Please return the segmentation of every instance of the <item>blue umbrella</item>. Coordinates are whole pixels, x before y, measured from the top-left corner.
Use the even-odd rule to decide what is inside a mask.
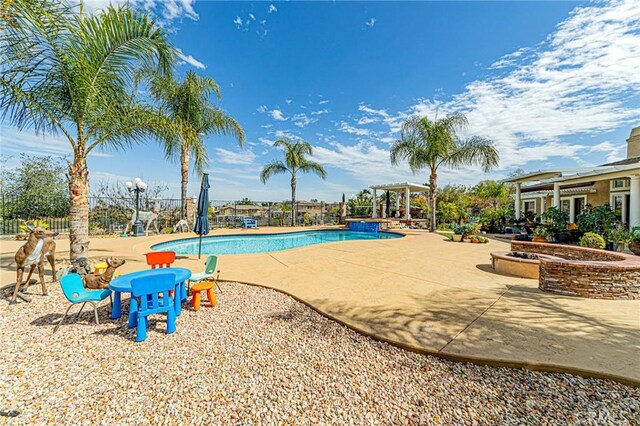
[[[201,256],[202,235],[207,235],[209,231],[208,211],[209,205],[209,196],[208,191],[210,187],[208,179],[208,174],[204,172],[202,179],[201,187],[198,199],[197,216],[194,227],[194,232],[200,236],[199,245],[199,260]]]

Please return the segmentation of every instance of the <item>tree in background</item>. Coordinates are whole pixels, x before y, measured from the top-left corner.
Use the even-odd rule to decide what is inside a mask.
[[[373,197],[371,191],[368,189],[363,189],[361,191],[348,201],[348,215],[352,217],[370,217],[372,213],[372,209]]]
[[[3,168],[1,175],[2,209],[3,218],[34,219],[48,217],[66,217],[69,213],[69,194],[65,173],[67,169],[64,159],[47,156],[28,156],[24,153],[19,156],[20,161],[19,165],[12,169]]]
[[[219,87],[211,77],[199,76],[192,71],[188,71],[183,81],[176,80],[170,75],[160,75],[154,72],[150,76],[149,92],[151,96],[167,114],[167,118],[173,122],[179,130],[179,143],[169,143],[165,145],[165,156],[170,159],[176,159],[180,162],[181,176],[181,194],[183,218],[186,217],[187,195],[187,189],[189,177],[189,169],[192,159],[197,173],[202,173],[209,160],[204,140],[211,135],[218,134],[232,135],[242,148],[245,138],[245,134],[241,126],[236,120],[214,105],[210,100],[213,95],[220,101],[221,95]],[[144,72],[139,76],[145,76]]]
[[[295,221],[296,217],[295,206],[297,179],[298,172],[307,173],[313,173],[326,180],[327,175],[326,171],[319,163],[308,160],[307,157],[312,155],[313,151],[312,147],[309,143],[302,140],[292,143],[288,138],[280,138],[274,142],[273,147],[280,148],[284,151],[285,161],[275,160],[265,165],[260,175],[260,180],[265,184],[273,176],[277,174],[289,173],[291,177],[291,193],[292,197],[291,204],[292,215],[291,222],[291,226],[295,226]]]
[[[414,116],[406,120],[402,126],[400,139],[395,142],[391,149],[391,163],[397,166],[402,160],[406,160],[414,173],[424,168],[429,169],[429,198],[431,209],[430,213],[431,217],[430,228],[433,232],[436,228],[436,215],[437,173],[440,166],[459,168],[464,166],[479,165],[486,172],[498,165],[499,155],[492,141],[476,136],[466,140],[459,139],[456,132],[468,126],[467,118],[462,113],[454,113],[442,118],[431,120],[427,117]]]
[[[438,190],[437,199],[437,212],[436,216],[439,222],[446,222],[450,223],[454,222],[459,223],[464,220],[468,220],[470,213],[470,205],[471,197],[470,197],[466,187],[462,185],[448,185]]]
[[[144,68],[148,74],[169,75],[175,58],[175,51],[169,42],[166,31],[155,24],[148,14],[128,7],[109,7],[94,16],[79,13],[64,2],[53,0],[14,0],[0,16],[0,46],[0,59],[3,69],[0,79],[0,108],[2,119],[22,130],[31,129],[43,134],[60,134],[73,149],[73,159],[68,164],[68,184],[70,195],[70,260],[85,256],[88,245],[89,212],[88,197],[89,193],[87,157],[93,150],[105,147],[120,149],[152,137],[170,141],[175,129],[156,108],[142,103],[135,97],[133,88],[134,70]]]

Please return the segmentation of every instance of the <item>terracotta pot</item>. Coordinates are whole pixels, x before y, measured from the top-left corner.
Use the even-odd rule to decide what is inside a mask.
[[[461,242],[462,240],[462,235],[456,234],[454,234],[453,237],[453,241],[456,242]]]
[[[628,245],[629,250],[633,253],[638,256],[640,256],[640,241],[638,241],[636,240]]]
[[[548,242],[546,237],[541,235],[537,236],[534,236],[533,240],[531,241],[536,242],[546,243]]]

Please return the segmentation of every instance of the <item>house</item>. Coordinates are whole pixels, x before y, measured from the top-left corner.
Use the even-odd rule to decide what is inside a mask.
[[[232,203],[221,206],[216,214],[218,216],[240,217],[244,216],[259,217],[267,214],[265,212],[266,208],[260,205],[246,204],[230,204]]]
[[[574,169],[564,169],[542,170],[510,178],[503,181],[515,184],[515,216],[520,217],[528,211],[538,216],[551,206],[557,207],[568,214],[570,222],[575,222],[577,216],[589,205],[597,207],[608,203],[622,222],[628,223],[630,227],[640,226],[640,127],[634,127],[627,141],[627,159],[597,166]]]

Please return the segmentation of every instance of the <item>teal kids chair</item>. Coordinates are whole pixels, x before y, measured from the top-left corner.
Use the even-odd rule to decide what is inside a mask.
[[[222,291],[218,283],[218,281],[220,270],[217,270],[218,257],[214,255],[210,255],[207,259],[205,263],[205,271],[197,273],[192,275],[189,280],[190,284],[210,279],[215,282],[216,285],[222,294]],[[213,277],[217,272],[218,276],[214,280]]]
[[[176,314],[174,308],[173,298],[168,294],[175,289],[175,275],[171,273],[167,273],[146,277],[140,277],[131,281],[132,293],[130,305],[130,311],[135,313],[135,320],[137,323],[136,341],[140,342],[145,340],[147,336],[148,316],[154,314],[167,313],[167,334],[173,333],[176,328]],[[160,292],[163,297],[158,297]]]
[[[96,324],[99,324],[97,309],[97,303],[111,296],[111,291],[107,289],[101,290],[89,290],[85,289],[81,276],[78,274],[74,273],[65,276],[61,278],[60,283],[63,293],[67,300],[71,303],[63,316],[52,332],[56,332],[67,316],[72,306],[82,303],[80,310],[76,316],[76,319],[80,314],[87,303],[91,303],[93,307]]]

